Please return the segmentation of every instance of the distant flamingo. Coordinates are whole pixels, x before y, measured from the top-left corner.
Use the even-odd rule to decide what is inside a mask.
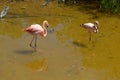
[[[46,6],[47,6],[47,4],[51,1],[49,0],[45,0],[45,2],[41,5]]]
[[[29,27],[24,29],[24,31],[25,31],[33,35],[33,37],[30,43],[30,47],[34,48],[36,51],[36,47],[37,35],[41,35],[42,37],[46,37],[47,35],[47,29],[46,29],[49,25],[47,20],[44,20],[42,26],[38,24],[33,24]],[[36,45],[32,46],[32,43],[35,39],[35,44]]]
[[[90,34],[89,39],[91,42],[91,34],[92,32],[97,33],[98,33],[98,27],[99,23],[100,22],[96,21],[92,23],[86,23],[79,25],[82,26],[86,29],[88,30],[89,34]]]
[[[2,11],[0,15],[0,18],[2,18],[6,15],[9,8],[9,6],[5,6]]]
[[[58,4],[65,3],[65,0],[57,0]]]

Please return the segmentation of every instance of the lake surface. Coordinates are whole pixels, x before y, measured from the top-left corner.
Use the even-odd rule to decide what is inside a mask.
[[[43,1],[37,1],[37,0],[32,2],[31,1],[19,2],[10,2],[12,3],[1,2],[0,11],[6,5],[10,6],[8,13],[4,18],[0,20],[0,76],[0,80],[119,80],[120,78],[120,29],[119,24],[120,26],[120,21],[119,16],[113,16],[101,13],[96,10],[91,10],[86,8],[80,7],[73,7],[55,4],[57,3],[55,1],[51,2],[46,6],[44,7],[40,5],[44,2]],[[40,36],[38,36],[37,45],[37,49],[36,53],[31,47],[29,47],[30,40],[33,38],[30,34],[23,32],[22,33],[22,29],[31,25],[32,24],[37,23],[41,25],[42,25],[43,20],[48,20],[50,26],[48,29],[48,36],[44,38]],[[92,39],[93,40],[89,41],[89,36],[88,32],[84,28],[80,27],[80,24],[87,22],[95,22],[93,21],[98,20],[100,24],[99,28],[99,32],[96,34],[92,34]],[[51,31],[49,30],[54,30],[55,31]]]

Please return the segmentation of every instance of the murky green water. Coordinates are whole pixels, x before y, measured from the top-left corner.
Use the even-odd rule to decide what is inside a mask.
[[[4,4],[9,5],[10,7],[9,11],[5,18],[1,20],[0,21],[0,76],[0,80],[119,80],[120,78],[120,49],[120,36],[120,29],[119,24],[120,26],[120,20],[118,15],[118,17],[114,16],[107,16],[103,14],[97,13],[93,10],[94,15],[90,13],[93,11],[85,11],[82,9],[79,10],[75,8],[69,7],[60,7],[54,2],[50,3],[49,5],[45,7],[41,7],[41,2],[37,1],[39,2],[33,1],[35,2],[26,2],[20,2],[6,3],[2,4],[1,2],[0,10],[3,8]],[[21,31],[21,29],[35,23],[41,24],[43,20],[44,20],[47,19],[50,25],[50,29],[54,29],[54,32],[49,33],[47,37],[46,38],[40,37],[38,38],[37,45],[37,52],[34,52],[32,48],[29,47],[29,43],[32,37],[32,36],[28,34]],[[97,20],[100,22],[99,33],[97,34],[92,34],[92,41],[88,40],[89,36],[87,31],[78,25],[82,23],[87,22],[92,22],[96,20]]]

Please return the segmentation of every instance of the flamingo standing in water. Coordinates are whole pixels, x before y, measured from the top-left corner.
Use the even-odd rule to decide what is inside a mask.
[[[46,37],[47,35],[47,29],[46,29],[49,25],[47,20],[44,20],[42,26],[38,24],[33,24],[29,27],[22,30],[26,32],[27,32],[33,35],[33,37],[30,43],[30,47],[34,48],[36,51],[36,47],[37,35],[41,35],[42,37]],[[34,40],[35,42],[34,46],[32,46],[32,43]]]
[[[98,27],[99,23],[100,22],[96,21],[92,23],[86,23],[79,25],[82,26],[86,29],[88,30],[90,36],[89,37],[89,41],[91,41],[91,34],[92,32],[97,33],[98,33]]]

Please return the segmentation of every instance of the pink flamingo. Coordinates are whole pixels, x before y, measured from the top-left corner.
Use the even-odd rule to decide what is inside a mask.
[[[22,30],[26,32],[27,32],[33,35],[33,37],[30,43],[30,47],[34,48],[36,51],[36,47],[37,35],[41,35],[42,37],[46,37],[47,35],[47,29],[46,29],[49,25],[47,20],[44,20],[42,26],[38,24],[33,24],[29,27]],[[34,46],[32,46],[32,43],[34,40],[35,42]]]
[[[92,23],[86,23],[79,25],[82,26],[86,29],[88,30],[89,34],[90,34],[89,39],[91,42],[91,34],[92,32],[97,33],[98,33],[98,27],[99,23],[100,22],[96,21]]]

